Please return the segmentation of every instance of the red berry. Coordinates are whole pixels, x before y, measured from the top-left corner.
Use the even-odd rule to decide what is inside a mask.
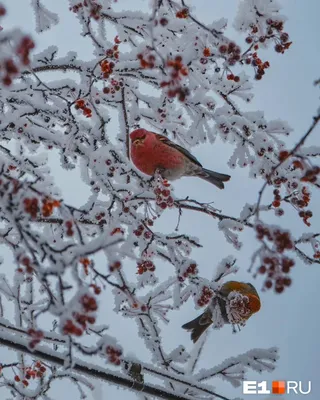
[[[283,51],[283,46],[281,44],[277,44],[275,47],[275,51],[279,53],[282,53]]]
[[[166,26],[168,24],[168,20],[166,18],[162,18],[160,19],[160,23],[162,26]]]
[[[272,281],[271,280],[267,280],[265,283],[265,287],[269,289],[272,287]]]
[[[266,271],[266,266],[262,265],[262,267],[261,265],[258,271],[260,274],[264,274]]]
[[[146,231],[144,234],[144,236],[146,239],[150,239],[152,237],[152,233],[150,231]]]

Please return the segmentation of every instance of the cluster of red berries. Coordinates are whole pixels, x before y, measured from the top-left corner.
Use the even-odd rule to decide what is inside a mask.
[[[280,53],[284,53],[285,50],[289,49],[289,48],[292,43],[293,42],[289,42],[289,36],[287,33],[283,32],[283,21],[280,21],[269,19],[266,22],[268,26],[267,33],[268,36],[274,39],[276,43],[275,47],[275,51]]]
[[[102,5],[98,4],[93,0],[90,1],[89,3],[85,0],[82,2],[78,3],[73,6],[69,8],[69,10],[75,13],[76,13],[84,7],[90,7],[90,17],[91,17],[96,20],[99,20],[100,18],[100,14],[102,7]]]
[[[111,48],[106,50],[106,55],[110,58],[119,59],[119,47],[117,44],[115,45]]]
[[[176,17],[181,19],[185,19],[188,18],[189,14],[189,10],[186,8],[184,8],[182,9],[176,13]]]
[[[284,161],[290,156],[290,153],[286,150],[282,150],[284,151],[280,151],[279,156],[278,154],[279,161],[283,162]]]
[[[257,238],[262,241],[266,237],[269,241],[273,241],[275,246],[278,253],[282,253],[286,250],[291,250],[294,246],[294,245],[291,239],[289,232],[284,231],[280,231],[279,229],[272,231],[271,231],[268,227],[260,225],[260,224],[256,226]]]
[[[182,63],[182,57],[179,55],[177,55],[174,60],[172,59],[167,61],[167,66],[171,68],[172,68],[171,77],[174,80],[179,78],[179,75],[186,76],[188,75],[188,70],[186,66]]]
[[[301,217],[302,218],[304,223],[306,224],[304,225],[311,226],[311,224],[308,220],[313,216],[313,214],[311,210],[307,210],[305,211],[301,210],[299,213],[299,217]]]
[[[100,66],[103,77],[103,78],[108,79],[113,72],[113,69],[115,65],[115,63],[111,61],[104,60],[100,62]]]
[[[163,210],[164,210],[168,207],[170,208],[174,206],[174,201],[171,195],[170,186],[169,182],[165,179],[159,181],[157,186],[154,190],[154,192],[156,196],[156,204]]]
[[[46,217],[47,217],[51,216],[55,207],[57,208],[61,205],[59,201],[58,200],[44,199],[43,198],[42,203],[43,203],[41,211],[43,216]]]
[[[302,189],[302,199],[299,200],[297,197],[293,197],[291,200],[292,204],[300,208],[303,208],[308,206],[311,198],[311,194],[308,191],[306,186],[305,185]]]
[[[304,168],[303,163],[299,160],[294,160],[292,164],[294,169],[299,169],[303,170]]]
[[[140,67],[146,69],[153,69],[155,66],[155,59],[156,61],[155,55],[151,54],[148,54],[147,58],[141,53],[140,52],[137,56],[137,57],[140,61]]]
[[[275,189],[273,192],[274,196],[274,199],[272,203],[273,207],[277,208],[280,207],[281,203],[281,198],[279,189]]]
[[[206,46],[203,50],[203,56],[205,57],[209,57],[211,56],[211,52],[209,48],[207,47]]]
[[[72,228],[73,225],[72,221],[69,220],[65,222],[65,225],[67,229],[66,233],[67,237],[68,235],[69,237],[74,235],[74,230]]]
[[[40,362],[42,361],[37,361],[34,365],[33,367],[29,367],[25,368],[24,373],[24,379],[21,381],[21,379],[18,375],[15,375],[14,378],[15,382],[20,382],[20,380],[25,387],[29,385],[29,384],[28,380],[38,378],[42,378],[46,371],[46,367]]]
[[[295,207],[299,209],[302,209],[308,206],[310,202],[311,196],[312,195],[308,192],[307,187],[304,186],[302,189],[302,198],[299,199],[299,198],[295,196],[291,198],[291,204]],[[308,226],[312,225],[311,224],[308,220],[313,216],[312,211],[308,210],[304,211],[305,210],[301,210],[299,211],[299,215],[303,220],[303,222]]]
[[[290,234],[289,232],[280,231],[278,228],[277,230],[273,231],[273,241],[276,247],[276,249],[279,253],[283,253],[286,250],[292,250],[294,246],[294,245],[291,239]]]
[[[25,212],[29,214],[32,218],[36,218],[37,217],[38,209],[38,199],[36,198],[26,198],[23,200],[24,208]]]
[[[293,42],[288,42],[288,37],[289,37],[287,33],[284,33],[280,35],[279,40],[280,38],[280,43],[277,43],[275,46],[275,51],[283,54],[285,51],[289,49],[292,43]]]
[[[76,101],[75,106],[75,107],[77,110],[80,109],[83,111],[83,115],[87,117],[85,118],[89,118],[92,117],[92,112],[91,108],[90,108],[86,105],[85,100],[81,99],[80,99]]]
[[[267,289],[271,289],[273,286],[276,293],[281,293],[284,291],[285,287],[289,287],[291,284],[291,279],[288,275],[291,269],[295,264],[293,260],[287,257],[280,257],[282,258],[274,257],[265,257],[263,260],[263,265],[259,266],[258,273],[267,276],[263,286]]]
[[[25,267],[25,271],[23,268],[20,267],[16,270],[20,273],[22,273],[26,272],[28,274],[32,274],[34,270],[34,268],[32,267],[30,258],[26,256],[25,256],[21,258],[20,263],[21,265]]]
[[[84,271],[85,275],[88,275],[89,273],[89,267],[91,263],[89,259],[87,258],[82,258],[78,261],[82,264]]]
[[[22,64],[25,65],[29,65],[30,61],[29,56],[30,51],[35,47],[35,45],[31,38],[28,36],[24,36],[17,47],[16,52],[19,57]]]
[[[66,335],[70,334],[71,335],[80,336],[83,334],[83,330],[79,327],[75,325],[73,321],[70,319],[68,319],[63,327],[63,334]]]
[[[16,53],[20,60],[23,65],[29,65],[30,61],[29,56],[30,51],[35,47],[34,42],[28,36],[24,36],[19,43],[16,48]],[[15,62],[11,59],[7,59],[0,65],[0,69],[4,72],[4,76],[2,79],[3,84],[6,86],[10,86],[14,77],[19,71],[18,67]]]
[[[109,345],[108,345],[105,350],[108,357],[108,361],[113,364],[118,365],[120,365],[121,362],[122,350],[115,348]]]
[[[300,179],[302,182],[306,182],[315,183],[317,180],[317,175],[319,175],[320,173],[320,168],[319,166],[315,166],[311,169],[307,170],[304,176]]]
[[[90,284],[90,287],[92,287],[95,294],[98,295],[101,293],[101,287],[97,286],[99,285],[94,284]]]
[[[116,234],[122,234],[122,235],[124,234],[124,230],[122,228],[118,227],[115,228],[111,231],[110,236],[114,236]]]
[[[86,294],[82,296],[80,302],[81,303],[83,307],[85,312],[92,312],[96,311],[98,307],[95,298],[89,295],[90,294]]]
[[[96,319],[94,316],[83,313],[73,312],[72,315],[75,320],[82,328],[76,327],[76,331],[73,334],[77,335],[75,336],[80,336],[87,327],[87,324],[91,324],[91,325],[95,323]],[[79,329],[79,335],[77,330],[77,329]],[[72,320],[68,320],[67,322],[70,321]]]
[[[114,175],[114,173],[116,169],[117,168],[112,165],[112,161],[111,159],[107,159],[105,162],[105,164],[109,167],[108,170],[107,176],[109,177],[113,177]]]
[[[110,265],[109,266],[109,270],[111,273],[115,271],[120,269],[122,265],[120,261],[116,261],[114,262]]]
[[[226,124],[222,123],[223,124],[219,124],[219,128],[222,133],[227,135],[230,131],[229,127]]]
[[[115,43],[112,48],[106,50],[106,56],[110,58],[119,59],[119,45],[121,42],[121,41],[117,35],[114,39],[114,43]],[[114,65],[112,66],[113,63],[110,63],[111,70],[110,74],[111,73],[114,66]]]
[[[30,63],[29,56],[30,50],[34,48],[34,42],[27,36],[23,36],[20,41],[16,48],[16,53],[20,60],[23,65],[27,65]],[[2,79],[2,83],[6,86],[11,85],[14,74],[15,76],[19,72],[18,67],[12,59],[4,60],[3,64],[0,64],[0,70],[4,71],[4,76]],[[6,15],[6,10],[4,6],[0,3],[0,18]],[[0,31],[2,29],[0,25]]]
[[[150,260],[145,260],[147,261],[138,262],[137,265],[137,273],[138,275],[142,275],[144,273],[148,271],[153,272],[155,271],[155,267],[154,263]]]
[[[289,35],[283,31],[283,21],[273,20],[268,18],[266,22],[267,23],[267,27],[265,35],[257,35],[259,29],[256,25],[252,25],[251,35],[249,35],[246,39],[247,44],[256,43],[254,47],[256,50],[258,47],[258,43],[263,43],[272,38],[275,42],[275,51],[280,53],[284,53],[284,51],[288,49],[293,42],[289,42]]]
[[[100,19],[100,14],[102,7],[102,5],[97,3],[93,0],[91,0],[90,3],[90,15],[93,19],[98,20]],[[84,5],[87,6],[87,4],[86,0],[84,0]]]
[[[236,64],[236,62],[240,61],[241,57],[241,50],[239,46],[238,46],[233,42],[229,42],[228,45],[224,44],[219,46],[219,52],[227,57],[227,60],[228,64],[232,66]]]
[[[263,157],[265,155],[266,149],[262,147],[261,147],[257,153],[257,154],[259,157]],[[273,147],[271,146],[270,145],[267,149],[267,151],[271,153],[273,151]]]
[[[114,79],[111,79],[111,83],[110,81],[111,86],[104,87],[103,89],[103,93],[106,94],[110,94],[114,95],[117,92],[121,90],[121,89],[124,85],[123,81],[118,81]]]
[[[267,21],[266,22],[269,27],[267,33],[270,35],[274,33],[274,30],[281,32],[283,29],[283,21],[277,20],[267,19]]]
[[[193,263],[188,266],[188,267],[184,272],[182,276],[179,276],[178,280],[181,282],[182,282],[191,275],[196,275],[198,272],[197,268],[197,264]],[[178,243],[177,243],[178,245],[180,244]],[[181,242],[180,243],[181,245]]]
[[[76,311],[71,314],[75,321],[68,319],[65,323],[63,327],[63,334],[68,334],[78,336],[82,336],[83,332],[87,327],[87,324],[94,324],[96,319],[91,313],[96,311],[98,308],[97,303],[94,297],[88,294],[86,294],[81,297],[80,302],[82,306],[83,311],[81,313]]]
[[[160,115],[161,119],[160,118],[160,123],[164,122],[166,118],[167,114],[166,113],[166,109],[160,108],[159,107],[157,111]]]
[[[23,127],[21,126],[18,128],[17,127],[17,132],[20,134],[24,132],[24,129],[22,128],[24,127],[25,128],[29,125],[26,123],[22,125],[24,126]],[[11,122],[8,126],[8,127],[12,129],[16,128],[15,124]]]
[[[197,302],[197,304],[201,307],[202,307],[208,304],[213,296],[214,293],[213,290],[206,286],[203,286],[201,293],[201,295]]]
[[[320,259],[320,251],[316,251],[313,256],[315,259]]]
[[[141,310],[141,311],[145,312],[149,309],[148,308],[145,304],[140,305],[136,302],[134,302],[131,307],[134,309],[136,309],[140,308]]]
[[[236,76],[233,74],[228,74],[227,76],[227,80],[232,80],[237,83],[240,81],[240,77],[236,75]]]
[[[44,335],[42,331],[40,330],[36,330],[32,328],[27,331],[28,335],[30,335],[32,339],[29,343],[29,347],[32,349],[34,349],[37,344],[42,340]]]
[[[274,179],[273,184],[276,187],[280,187],[282,183],[283,184],[285,183],[289,180],[287,178],[283,176],[284,177],[278,177]]]
[[[142,224],[138,225],[137,229],[132,232],[136,235],[135,236],[139,237],[143,235],[146,240],[151,239],[153,234],[151,230],[146,227],[145,225]],[[146,225],[151,226],[153,225],[153,221],[149,219],[150,220],[146,220]]]
[[[255,79],[260,80],[261,80],[263,76],[265,73],[265,69],[267,69],[271,66],[270,65],[269,61],[267,61],[263,62],[258,56],[256,52],[255,51],[252,55],[252,58],[248,57],[246,60],[246,64],[250,64],[254,67],[255,71]]]
[[[2,67],[0,64],[0,69],[4,70],[5,71],[5,75],[2,80],[3,84],[6,86],[7,86],[11,85],[13,78],[13,76],[17,74],[19,71],[16,65],[12,59],[9,59],[4,61]]]
[[[100,222],[98,223],[102,225],[105,224],[106,222],[106,221],[104,217],[105,217],[105,212],[99,212],[101,213],[97,213],[95,216],[95,219]]]
[[[273,231],[273,240],[276,247],[277,252],[282,253],[286,250],[290,250],[293,249],[294,245],[290,236],[289,232],[282,231],[278,230],[274,230],[276,231]]]
[[[178,55],[173,59],[168,60],[166,64],[169,69],[171,79],[168,81],[163,81],[159,84],[161,88],[168,88],[167,93],[168,97],[172,98],[177,97],[179,101],[183,102],[189,94],[189,88],[181,86],[181,81],[184,77],[188,75],[188,71],[187,67],[183,64],[181,55]]]
[[[75,6],[69,7],[69,11],[71,11],[75,13],[77,13],[82,7],[83,9],[83,3],[76,3],[78,4],[73,5]]]

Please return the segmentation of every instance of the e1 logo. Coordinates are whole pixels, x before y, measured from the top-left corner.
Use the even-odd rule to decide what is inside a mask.
[[[259,382],[255,381],[243,381],[243,394],[263,394],[261,395],[270,394],[280,394],[278,395],[287,394],[307,394],[311,393],[311,381],[308,381],[307,388],[306,390],[306,385],[302,385],[301,381],[272,381],[271,391],[268,387],[267,381],[263,381]]]

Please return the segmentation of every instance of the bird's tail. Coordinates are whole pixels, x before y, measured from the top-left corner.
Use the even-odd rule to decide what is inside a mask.
[[[225,174],[223,174],[213,171],[203,168],[202,169],[198,176],[203,179],[213,184],[219,188],[222,189],[224,188],[224,182],[228,181],[230,178],[230,176]]]
[[[191,331],[191,338],[194,343],[196,343],[199,338],[212,323],[212,321],[210,317],[206,315],[206,312],[205,312],[193,320],[183,325],[182,328],[188,331]]]

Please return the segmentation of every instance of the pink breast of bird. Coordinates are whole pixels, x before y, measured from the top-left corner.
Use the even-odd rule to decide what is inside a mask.
[[[184,155],[177,150],[165,144],[160,141],[154,136],[149,135],[145,140],[143,145],[132,145],[131,150],[131,157],[133,162],[138,169],[142,172],[146,174],[151,176],[155,173],[156,169],[175,170],[177,171],[184,168]]]

